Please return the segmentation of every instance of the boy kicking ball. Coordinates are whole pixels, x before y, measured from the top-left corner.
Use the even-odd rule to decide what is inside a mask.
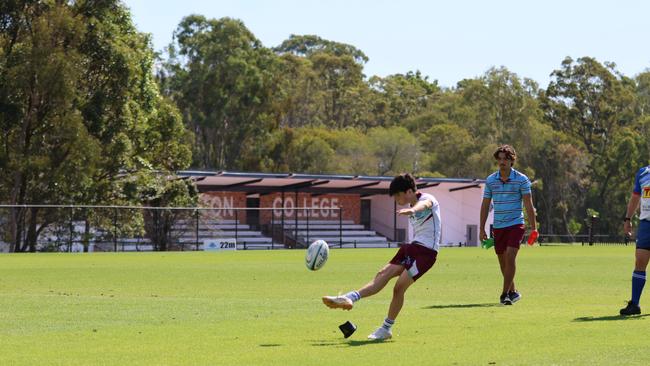
[[[373,340],[386,340],[392,337],[391,329],[403,305],[405,292],[411,285],[432,267],[436,260],[441,236],[441,222],[439,205],[434,196],[417,191],[415,180],[410,174],[401,174],[393,179],[389,188],[389,195],[393,197],[398,205],[409,205],[409,208],[399,210],[397,214],[409,217],[409,223],[413,229],[414,237],[410,244],[402,244],[393,259],[379,271],[374,279],[358,290],[339,296],[325,296],[321,299],[325,305],[331,308],[338,308],[348,310],[352,309],[356,301],[374,295],[383,289],[390,279],[398,277],[393,290],[393,296],[384,322],[377,330],[367,337]]]

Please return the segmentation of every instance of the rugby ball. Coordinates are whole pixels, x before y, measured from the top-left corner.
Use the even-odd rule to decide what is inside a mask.
[[[324,266],[327,261],[329,254],[329,248],[327,243],[323,240],[316,240],[308,246],[307,252],[305,258],[305,264],[308,269],[314,271],[319,269]]]

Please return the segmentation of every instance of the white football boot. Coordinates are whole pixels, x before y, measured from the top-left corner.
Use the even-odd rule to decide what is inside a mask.
[[[346,310],[351,310],[353,307],[353,301],[348,298],[344,296],[341,295],[337,296],[322,296],[322,300],[325,305],[331,308],[340,308]]]
[[[392,334],[390,330],[386,330],[385,328],[381,327],[379,327],[376,331],[369,335],[367,338],[373,340],[386,340],[392,338]]]

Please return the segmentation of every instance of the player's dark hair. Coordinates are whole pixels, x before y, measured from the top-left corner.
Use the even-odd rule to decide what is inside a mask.
[[[416,185],[414,177],[410,173],[405,173],[397,176],[392,180],[389,189],[389,195],[392,196],[396,194],[401,192],[405,192],[410,189],[414,192],[416,192]]]
[[[506,144],[498,147],[496,151],[495,151],[493,155],[495,159],[498,159],[498,155],[501,153],[505,153],[507,159],[511,160],[513,167],[516,160],[516,152],[514,148],[511,146]]]

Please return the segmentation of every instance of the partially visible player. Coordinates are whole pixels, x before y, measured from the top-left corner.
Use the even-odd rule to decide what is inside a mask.
[[[632,234],[632,228],[631,219],[640,205],[640,219],[637,231],[635,258],[635,269],[632,276],[632,296],[626,307],[620,310],[620,314],[626,316],[640,314],[641,310],[639,304],[640,299],[646,280],[646,270],[650,257],[650,165],[642,168],[636,173],[633,191],[630,198],[624,220],[624,233],[629,236]]]
[[[509,145],[501,145],[493,155],[499,166],[499,170],[487,177],[480,213],[480,239],[485,241],[488,237],[485,231],[485,226],[491,201],[494,207],[494,245],[503,278],[503,286],[499,301],[504,305],[511,305],[520,300],[522,296],[515,286],[516,258],[520,245],[525,233],[524,217],[522,207],[522,201],[527,213],[532,235],[536,236],[536,224],[535,211],[532,200],[531,191],[531,183],[528,177],[513,168],[516,160],[516,153],[513,147]]]
[[[414,236],[410,244],[402,244],[397,253],[388,264],[383,267],[371,281],[361,288],[340,296],[324,296],[321,301],[330,308],[352,309],[356,301],[374,295],[384,288],[388,281],[394,277],[398,277],[393,290],[393,296],[384,322],[377,330],[367,337],[371,340],[384,340],[392,337],[392,327],[403,305],[405,292],[410,286],[433,266],[436,260],[441,238],[441,222],[439,205],[435,197],[429,194],[417,191],[415,180],[410,174],[402,174],[395,177],[392,181],[389,188],[389,195],[393,197],[398,205],[409,205],[409,208],[401,209],[396,214],[409,216],[409,223],[412,227]]]

